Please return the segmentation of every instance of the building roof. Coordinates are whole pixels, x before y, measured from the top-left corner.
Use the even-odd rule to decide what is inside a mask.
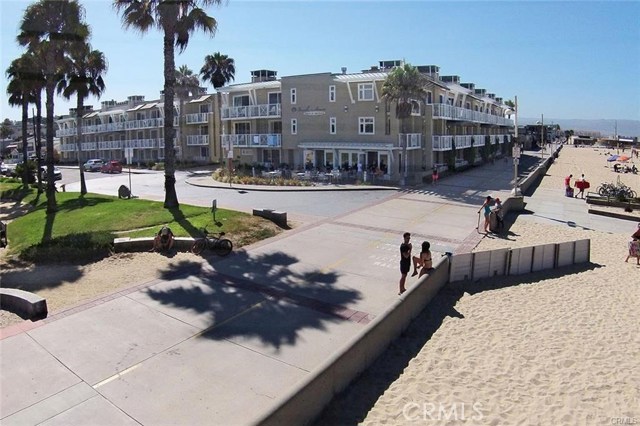
[[[207,94],[207,95],[202,96],[196,99],[191,100],[187,103],[195,103],[202,102],[206,100],[212,96],[211,94]]]
[[[335,80],[343,82],[354,82],[363,81],[361,82],[370,81],[381,81],[386,79],[388,74],[387,72],[367,72],[369,73],[346,74],[339,74],[334,76]]]
[[[249,83],[244,83],[233,85],[228,86],[217,89],[219,93],[224,93],[239,92],[258,89],[281,89],[281,84],[279,80],[274,80],[276,81],[272,81]]]
[[[148,103],[143,106],[137,109],[139,110],[143,110],[150,109],[157,106],[159,104],[156,102],[151,102],[153,103]]]

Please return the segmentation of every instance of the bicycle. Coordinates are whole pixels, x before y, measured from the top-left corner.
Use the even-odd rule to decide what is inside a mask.
[[[194,254],[198,255],[206,249],[213,251],[217,256],[226,256],[230,254],[233,248],[232,242],[228,239],[222,237],[226,234],[223,232],[215,233],[211,233],[205,228],[203,230],[204,237],[195,240],[190,251]]]

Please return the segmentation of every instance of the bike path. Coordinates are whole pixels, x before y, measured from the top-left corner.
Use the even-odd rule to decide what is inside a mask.
[[[412,232],[415,252],[423,239],[431,240],[435,259],[445,251],[469,250],[483,237],[476,230],[479,206],[486,195],[508,195],[514,171],[510,163],[498,162],[441,180],[438,185],[404,189],[372,205],[336,217],[323,219],[246,248],[222,259],[208,256],[204,265],[196,261],[163,272],[163,278],[144,283],[73,310],[56,314],[41,322],[20,324],[26,330],[0,340],[0,375],[2,380],[0,421],[3,425],[18,424],[251,424],[257,422],[284,395],[363,329],[397,300],[399,245],[404,231]],[[409,288],[418,280],[408,278]]]

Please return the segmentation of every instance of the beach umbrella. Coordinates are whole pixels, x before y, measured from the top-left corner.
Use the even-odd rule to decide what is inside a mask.
[[[618,155],[617,161],[625,162],[629,160],[631,158],[629,157],[624,155],[620,155],[619,157]]]
[[[617,160],[619,156],[620,155],[615,154],[613,155],[611,155],[607,160],[608,162],[612,162]]]

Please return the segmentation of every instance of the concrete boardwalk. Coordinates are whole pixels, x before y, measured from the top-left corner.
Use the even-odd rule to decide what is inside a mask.
[[[241,425],[259,422],[275,403],[397,300],[399,249],[402,232],[410,231],[416,252],[422,240],[430,240],[436,260],[443,251],[469,251],[483,236],[477,233],[478,210],[486,194],[507,198],[513,176],[513,163],[500,161],[440,180],[439,185],[400,190],[377,204],[304,226],[221,259],[211,257],[205,267],[195,262],[164,272],[162,279],[144,283],[133,283],[130,289],[34,323],[26,322],[2,330],[0,344],[0,421],[1,425],[173,424],[196,425],[210,424]],[[408,288],[416,284],[416,278],[408,278]]]

